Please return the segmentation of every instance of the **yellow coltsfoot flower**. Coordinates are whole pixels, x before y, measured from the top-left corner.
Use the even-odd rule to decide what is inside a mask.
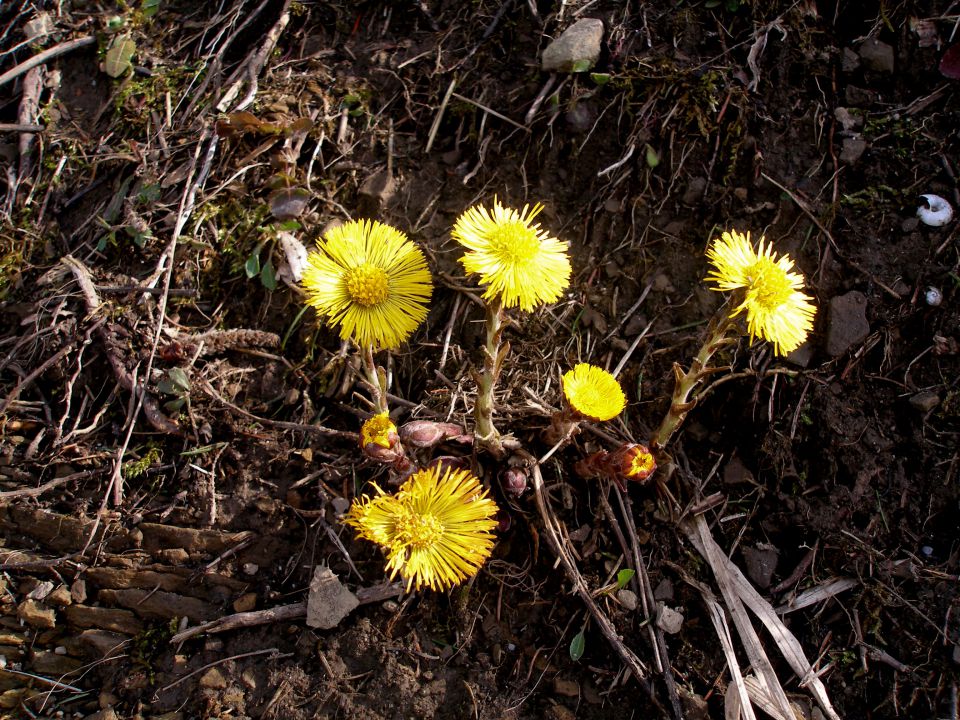
[[[388,555],[387,568],[392,579],[398,574],[406,580],[408,590],[426,587],[437,590],[449,588],[475,575],[492,552],[494,537],[490,531],[498,524],[494,517],[498,509],[477,480],[469,471],[437,467],[413,473],[394,495],[385,494],[376,484],[377,495],[372,498],[365,496],[354,501],[345,522],[358,530],[361,537],[381,545]]]
[[[563,391],[571,407],[582,415],[596,421],[606,421],[615,417],[625,408],[626,398],[619,383],[612,374],[596,366],[581,362],[562,376]]]
[[[800,273],[793,272],[795,262],[786,254],[778,259],[770,244],[766,244],[762,236],[757,250],[751,245],[749,232],[745,235],[736,231],[722,232],[721,238],[714,240],[706,253],[714,268],[707,276],[707,280],[717,283],[716,291],[739,291],[743,292],[741,304],[733,311],[731,318],[746,312],[747,328],[751,338],[759,337],[772,343],[776,354],[785,355],[800,347],[812,329],[816,310],[811,297],[803,293],[804,279]]]
[[[302,281],[307,297],[306,302],[340,329],[341,338],[352,339],[359,345],[380,348],[395,348],[405,341],[426,317],[428,302],[432,293],[432,283],[423,252],[399,230],[376,221],[362,220],[348,222],[329,231],[317,244],[317,249],[309,254]]]
[[[457,220],[451,234],[452,238],[468,249],[461,260],[466,272],[480,274],[480,284],[487,286],[483,296],[487,301],[498,297],[504,307],[519,306],[521,310],[530,311],[540,305],[556,301],[569,285],[571,267],[566,244],[555,238],[533,221],[543,208],[540,204],[525,206],[519,211],[503,206],[495,197],[492,210],[480,205],[468,209]]]

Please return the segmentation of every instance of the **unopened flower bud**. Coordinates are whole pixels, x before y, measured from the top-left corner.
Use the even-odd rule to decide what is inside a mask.
[[[518,467],[508,468],[508,469],[501,473],[501,485],[505,493],[509,496],[517,498],[521,496],[528,488],[528,475],[525,469]]]
[[[463,427],[452,423],[442,423],[425,420],[413,420],[401,426],[399,432],[402,442],[407,445],[418,448],[430,448],[446,440],[460,437],[463,433]]]
[[[392,464],[403,458],[405,454],[395,425],[386,413],[381,413],[370,418],[363,424],[360,434],[360,444],[363,454],[372,459],[383,463]]]
[[[575,465],[575,471],[584,478],[606,477],[617,483],[621,490],[626,490],[626,481],[642,482],[648,479],[656,469],[656,461],[649,449],[645,445],[629,443],[621,446],[611,452],[600,451],[585,458]]]
[[[611,454],[612,466],[618,475],[626,479],[639,482],[643,482],[653,474],[657,467],[656,462],[651,452],[646,446],[639,444],[627,444],[617,449]]]

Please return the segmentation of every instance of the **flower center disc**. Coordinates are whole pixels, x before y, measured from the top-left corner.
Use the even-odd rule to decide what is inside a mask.
[[[751,289],[755,294],[757,302],[765,308],[773,311],[778,308],[790,298],[791,288],[783,270],[772,262],[761,260],[752,267],[748,275],[751,280]]]
[[[515,263],[526,263],[534,259],[540,248],[540,241],[535,232],[521,222],[510,222],[502,225],[495,230],[491,238],[497,254],[504,260]]]
[[[364,307],[374,306],[386,300],[389,294],[389,283],[387,273],[381,268],[368,264],[364,264],[357,267],[348,269],[344,278],[346,290],[352,301]]]
[[[444,528],[442,524],[435,516],[428,514],[421,515],[410,513],[397,522],[398,535],[404,539],[405,543],[416,549],[423,549],[429,547],[438,541],[442,536]]]

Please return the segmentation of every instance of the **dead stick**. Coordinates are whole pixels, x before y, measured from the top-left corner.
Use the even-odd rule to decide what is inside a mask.
[[[170,642],[175,645],[203,633],[212,634],[220,633],[239,628],[243,628],[299,619],[307,615],[307,605],[305,601],[262,610],[237,613],[223,617],[183,631],[173,636]],[[387,583],[358,589],[355,594],[361,605],[377,602],[401,595],[403,591],[402,583]]]
[[[0,87],[33,68],[45,63],[54,58],[72,51],[95,43],[95,38],[91,36],[86,36],[59,44],[40,53],[21,63],[0,76]]]
[[[59,478],[55,478],[37,487],[27,488],[23,488],[16,490],[0,492],[0,501],[5,501],[28,497],[36,497],[49,490],[81,478],[88,477],[95,474],[100,471],[88,470],[78,472],[69,474]]]

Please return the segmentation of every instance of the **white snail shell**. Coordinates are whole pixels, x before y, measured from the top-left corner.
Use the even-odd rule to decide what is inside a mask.
[[[921,221],[928,226],[939,227],[944,226],[952,220],[953,216],[953,209],[947,200],[940,196],[933,194],[923,194],[919,196],[925,199],[930,207],[919,206],[917,210],[917,214]]]
[[[925,291],[925,300],[928,306],[935,307],[939,306],[942,302],[942,293],[938,288],[931,286]]]

